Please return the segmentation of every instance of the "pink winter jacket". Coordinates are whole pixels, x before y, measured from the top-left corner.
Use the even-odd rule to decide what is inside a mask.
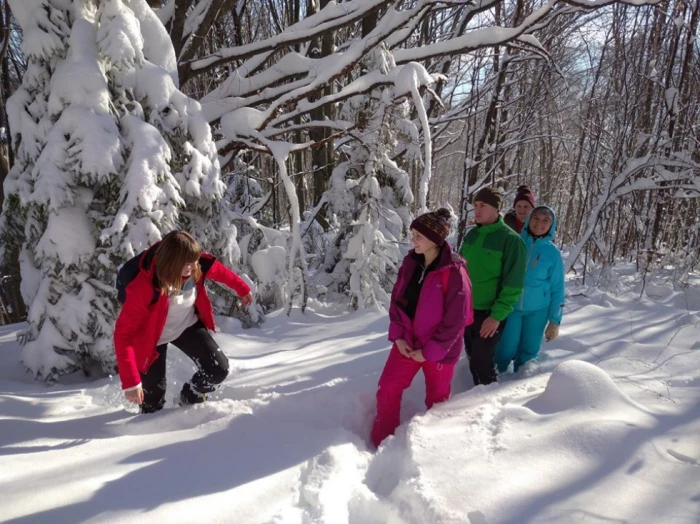
[[[389,314],[390,322],[388,339],[392,342],[403,338],[413,349],[421,349],[426,360],[449,364],[454,363],[458,360],[463,347],[463,335],[465,327],[473,323],[473,315],[471,285],[464,259],[453,252],[446,242],[441,252],[437,268],[427,274],[420,293],[414,318],[412,321],[399,304],[406,286],[419,263],[420,258],[412,249],[404,259],[392,292]],[[447,282],[447,290],[443,289],[443,282]]]

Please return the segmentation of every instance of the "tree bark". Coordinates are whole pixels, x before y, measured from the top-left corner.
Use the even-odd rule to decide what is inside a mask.
[[[316,206],[320,201],[327,188],[328,183],[335,165],[335,150],[333,141],[327,139],[332,135],[329,128],[312,127],[309,131],[310,139],[320,145],[312,149],[311,153],[312,157],[313,187],[312,205]],[[332,55],[335,50],[334,40],[335,32],[329,31],[321,36],[320,41],[317,39],[312,41],[309,52],[312,58],[322,58]],[[316,121],[335,120],[335,107],[332,103],[311,111],[311,118]],[[311,102],[333,93],[333,82],[318,91],[314,96],[310,97]],[[330,228],[324,208],[316,216],[317,221],[326,230]],[[320,0],[320,9],[325,8],[331,0]],[[309,6],[313,6],[313,2],[309,1]]]

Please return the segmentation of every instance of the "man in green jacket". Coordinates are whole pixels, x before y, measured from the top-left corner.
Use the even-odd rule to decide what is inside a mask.
[[[526,252],[524,242],[516,232],[505,224],[499,212],[502,204],[502,195],[497,188],[484,187],[478,191],[474,197],[474,207],[476,226],[467,232],[460,251],[466,262],[472,285],[474,316],[474,323],[465,329],[465,346],[473,379],[475,385],[492,383],[498,379],[493,359],[495,350],[507,316],[511,313],[523,290],[526,261]]]

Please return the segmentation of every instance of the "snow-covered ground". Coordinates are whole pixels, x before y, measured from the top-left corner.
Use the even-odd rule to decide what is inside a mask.
[[[465,360],[458,364],[452,399],[425,414],[422,404],[423,390],[421,374],[405,396],[402,428],[375,453],[367,447],[376,384],[388,350],[386,314],[374,310],[349,314],[336,307],[313,302],[306,315],[274,313],[260,329],[243,330],[232,319],[219,319],[223,332],[216,337],[231,359],[231,373],[214,402],[190,408],[172,408],[172,401],[193,367],[175,348],[169,352],[169,406],[158,415],[138,416],[124,409],[117,379],[92,381],[71,376],[60,385],[48,386],[34,382],[20,366],[15,326],[0,327],[0,521],[18,523],[136,522],[309,523],[486,523],[563,522],[700,523],[700,278],[683,293],[654,282],[641,299],[623,272],[615,278],[616,295],[568,284],[569,299],[560,338],[544,347],[541,361],[528,377],[508,375],[501,383],[472,389]]]

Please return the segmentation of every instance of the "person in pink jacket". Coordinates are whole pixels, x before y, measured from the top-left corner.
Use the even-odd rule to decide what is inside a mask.
[[[379,381],[377,395],[377,411],[371,434],[371,441],[376,447],[399,427],[401,401],[404,390],[408,388],[418,371],[422,369],[426,383],[426,408],[449,399],[454,368],[463,348],[463,335],[465,327],[473,321],[471,286],[464,259],[453,252],[446,240],[450,230],[451,212],[443,208],[437,211],[420,215],[410,224],[413,248],[404,259],[392,292],[389,312],[390,322],[388,338],[393,344]]]

